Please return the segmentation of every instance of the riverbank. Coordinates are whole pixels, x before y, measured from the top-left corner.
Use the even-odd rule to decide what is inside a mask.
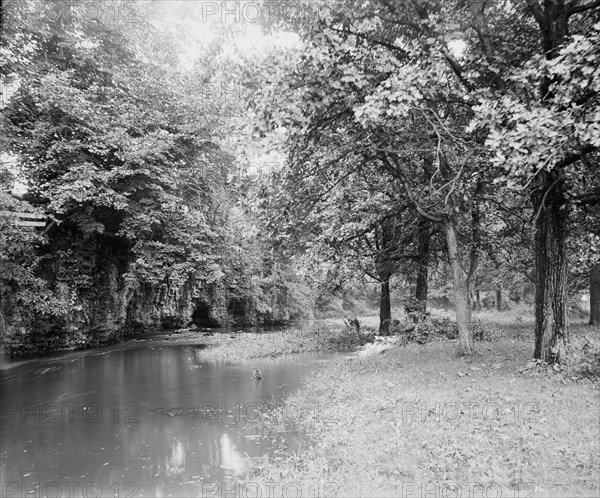
[[[365,328],[359,330],[349,327],[324,324],[317,324],[304,328],[288,328],[281,330],[258,332],[239,332],[232,334],[222,334],[205,348],[197,351],[198,359],[202,361],[245,361],[280,357],[300,353],[327,352],[340,352],[352,350],[374,340],[375,329]]]
[[[60,355],[114,347],[135,347],[140,343],[151,343],[157,346],[176,344],[181,345],[205,345],[211,350],[204,355],[206,360],[231,360],[235,361],[282,356],[293,353],[345,351],[372,341],[379,325],[379,318],[375,316],[360,317],[361,334],[355,335],[349,334],[344,318],[334,319],[326,318],[302,322],[292,322],[287,324],[244,327],[198,327],[194,326],[172,329],[155,329],[128,335],[123,334],[91,344],[71,343],[49,348],[41,347],[25,342],[0,342],[0,354],[11,362],[15,360],[22,361],[32,360]],[[43,337],[43,341],[53,341],[57,338]],[[3,361],[0,356],[0,367]]]
[[[247,470],[246,481],[266,486],[271,482],[302,488],[302,496],[312,496],[318,488],[319,494],[337,496],[462,496],[494,496],[598,496],[600,472],[600,400],[597,379],[591,376],[597,365],[588,365],[580,357],[577,364],[557,370],[530,361],[533,343],[515,332],[521,325],[505,326],[507,333],[491,342],[477,342],[477,354],[469,358],[456,357],[454,341],[435,341],[424,345],[412,344],[399,345],[380,354],[334,360],[307,381],[307,385],[286,399],[283,405],[262,416],[262,430],[273,437],[288,431],[304,435],[306,448],[295,455],[281,454],[252,460]],[[598,349],[598,330],[580,325],[573,328],[575,345],[581,350]]]

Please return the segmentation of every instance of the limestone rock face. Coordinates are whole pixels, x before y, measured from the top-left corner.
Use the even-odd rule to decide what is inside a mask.
[[[211,327],[250,326],[264,324],[283,324],[291,319],[311,317],[312,312],[302,299],[277,286],[266,292],[249,288],[242,282],[228,282],[224,277],[210,282],[203,281],[192,275],[185,281],[171,282],[167,281],[155,282],[141,281],[141,277],[133,277],[131,255],[126,247],[110,239],[69,237],[64,234],[51,242],[52,256],[40,271],[55,299],[51,313],[40,314],[19,303],[14,289],[5,285],[0,290],[0,345],[14,355],[44,354],[50,352],[95,347],[111,343],[149,331],[163,329],[183,329],[194,325],[199,328]]]
[[[154,285],[139,282],[127,276],[113,263],[106,262],[95,276],[93,287],[83,289],[68,279],[55,278],[53,287],[54,293],[66,310],[66,314],[60,317],[44,317],[20,313],[19,307],[8,298],[2,300],[2,321],[0,331],[3,345],[14,355],[40,354],[56,351],[78,349],[108,344],[152,330],[183,328],[195,323],[199,326],[221,327],[231,325],[231,320],[228,311],[228,291],[223,281],[203,286],[193,278],[180,285]]]

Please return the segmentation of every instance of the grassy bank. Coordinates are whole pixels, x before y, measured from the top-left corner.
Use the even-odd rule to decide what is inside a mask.
[[[424,345],[410,344],[396,347],[383,354],[335,361],[309,379],[306,387],[289,397],[283,407],[275,408],[263,417],[263,430],[274,438],[287,430],[301,434],[306,442],[304,448],[295,455],[283,454],[251,461],[246,480],[268,486],[269,481],[302,488],[302,496],[372,496],[534,496],[541,497],[598,496],[600,489],[600,399],[597,381],[592,377],[598,358],[592,357],[588,366],[576,365],[557,370],[530,361],[532,354],[531,330],[523,335],[521,324],[499,324],[507,333],[495,336],[493,342],[479,342],[473,358],[456,357],[454,341],[434,341]],[[575,342],[581,350],[596,348],[599,329],[574,326]]]
[[[362,345],[373,339],[373,330],[366,329],[360,332],[346,326],[327,326],[317,325],[310,328],[304,329],[289,328],[281,331],[258,333],[237,333],[231,336],[223,336],[215,343],[197,352],[199,359],[209,361],[242,361],[265,358],[274,358],[299,353],[335,351],[347,351]]]

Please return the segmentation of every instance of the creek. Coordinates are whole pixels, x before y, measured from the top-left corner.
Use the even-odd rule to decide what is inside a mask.
[[[37,359],[4,361],[0,369],[0,470],[1,496],[199,496],[216,486],[226,489],[242,474],[245,458],[263,455],[294,444],[292,435],[286,441],[267,439],[258,428],[258,406],[266,401],[280,400],[301,386],[306,376],[336,355],[332,354],[307,354],[251,363],[222,363],[199,361],[197,353],[202,344],[166,344],[150,341],[132,341],[113,346]],[[254,364],[262,371],[263,380],[251,379]]]

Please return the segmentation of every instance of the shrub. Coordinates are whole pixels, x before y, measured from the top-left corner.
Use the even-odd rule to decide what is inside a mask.
[[[570,346],[570,351],[568,356],[566,365],[571,375],[600,380],[600,339],[586,335],[582,336],[572,335]]]
[[[505,332],[498,324],[489,322],[484,322],[478,319],[474,319],[473,321],[474,335],[474,339],[482,341],[493,341],[505,336]]]
[[[375,331],[371,329],[361,326],[357,318],[349,318],[344,320],[346,326],[342,329],[317,329],[316,333],[318,341],[322,349],[339,351],[352,349],[363,345],[374,340]]]
[[[406,319],[399,323],[399,327],[406,336],[406,342],[415,342],[421,344],[425,344],[434,340],[455,339],[458,337],[458,329],[456,323],[447,318],[433,318],[428,315],[425,316],[421,315],[415,323],[414,316]]]
[[[411,297],[408,302],[405,306],[405,313],[408,319],[416,323],[420,322],[428,318],[431,314],[426,311],[426,301],[422,301],[415,298],[416,297]]]

